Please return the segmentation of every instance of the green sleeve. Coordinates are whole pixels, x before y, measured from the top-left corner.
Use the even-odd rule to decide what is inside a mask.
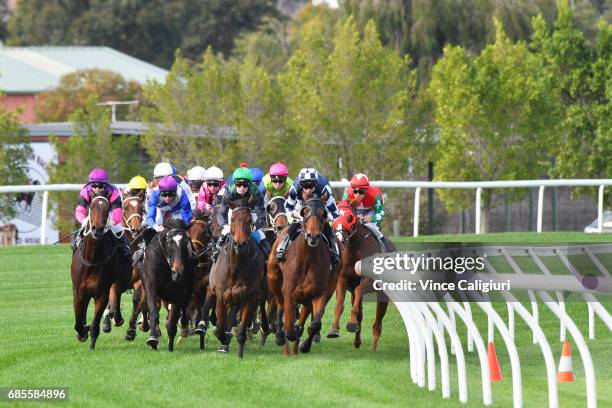
[[[377,223],[377,224],[384,220],[384,204],[382,198],[380,194],[377,194],[374,205],[374,209],[373,222]]]

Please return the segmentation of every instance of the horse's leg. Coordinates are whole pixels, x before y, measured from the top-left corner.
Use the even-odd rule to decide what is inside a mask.
[[[298,340],[297,331],[295,325],[295,307],[292,303],[291,296],[284,296],[283,317],[283,328],[285,335],[287,341],[295,342]],[[287,345],[284,349],[287,350]]]
[[[74,328],[77,333],[76,337],[80,342],[84,342],[88,339],[89,333],[89,326],[86,325],[86,318],[87,310],[90,298],[87,294],[80,296],[73,290],[73,304],[75,316],[75,324]]]
[[[168,317],[165,323],[168,335],[168,350],[173,353],[174,347],[174,341],[176,336],[177,330],[177,325],[179,318],[181,310],[180,311],[177,304],[170,304],[168,310]]]
[[[109,300],[108,305],[104,314],[102,324],[102,331],[105,333],[111,333],[111,320],[114,316],[116,311],[116,304],[117,290],[116,283],[113,283],[110,289],[109,296]]]
[[[92,350],[95,348],[96,342],[100,332],[100,323],[104,312],[108,304],[108,293],[104,293],[95,298],[95,310],[93,320],[90,329],[90,349]]]
[[[159,322],[159,306],[155,295],[155,291],[153,286],[151,283],[150,285],[146,285],[145,292],[146,303],[148,311],[149,333],[149,337],[146,342],[152,349],[157,350],[159,343],[158,339],[159,335],[157,329]],[[145,312],[143,310],[143,317],[145,316]],[[143,324],[144,323],[147,319],[143,320]]]
[[[226,333],[226,315],[225,306],[222,299],[218,298],[216,300],[216,313],[217,323],[215,331],[216,336],[219,340],[221,344],[218,351],[224,353],[229,353],[229,337]]]
[[[361,299],[358,304],[358,310],[356,315],[357,321],[357,325],[360,329],[361,328],[362,321],[363,317],[363,303]],[[359,329],[355,332],[353,344],[355,348],[360,348],[361,344],[361,330]]]
[[[265,298],[262,297],[259,306],[260,311],[261,327],[262,336],[261,337],[260,346],[264,346],[266,341],[267,337],[271,332],[268,315],[266,309],[266,304]]]
[[[135,339],[136,335],[136,325],[139,312],[138,306],[141,300],[142,293],[142,289],[139,287],[134,289],[134,293],[132,297],[132,311],[128,325],[128,329],[126,333],[125,340],[131,341]]]
[[[195,329],[195,333],[200,335],[200,350],[204,351],[205,347],[205,338],[209,323],[210,313],[215,303],[215,296],[209,288],[207,291],[206,298],[202,307],[202,320],[198,324],[197,328]]]
[[[362,303],[363,289],[362,279],[358,286],[354,289],[354,295],[352,299],[352,305],[350,317],[346,325],[347,331],[354,333],[360,331],[360,326],[358,320],[358,314],[361,308]]]
[[[240,315],[241,319],[238,330],[237,339],[239,349],[238,350],[238,357],[243,358],[244,353],[244,349],[247,337],[247,329],[250,325],[253,315],[252,313],[255,308],[256,302],[256,295],[251,295],[251,297],[243,304]]]
[[[372,351],[376,351],[378,346],[378,342],[382,332],[382,322],[387,310],[389,302],[377,302],[376,309],[376,316],[375,321],[373,325],[373,334]]]
[[[340,337],[339,326],[340,319],[343,313],[344,309],[344,303],[346,294],[347,286],[347,282],[345,278],[339,276],[336,288],[336,297],[335,316],[332,325],[331,329],[326,336],[329,338],[336,338]]]
[[[308,329],[308,336],[306,340],[300,345],[300,352],[304,353],[308,353],[311,348],[313,340],[316,334],[320,333],[322,323],[321,323],[327,301],[327,293],[324,293],[312,300],[312,314],[311,325]]]
[[[303,333],[305,323],[307,319],[311,314],[313,309],[312,307],[312,303],[308,303],[301,308],[297,326],[298,326],[298,334],[300,338]],[[294,350],[296,354],[299,348],[300,352],[303,346],[303,342],[299,343],[299,347]]]

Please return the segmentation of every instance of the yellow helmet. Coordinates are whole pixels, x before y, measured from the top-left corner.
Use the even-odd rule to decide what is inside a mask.
[[[145,178],[139,175],[134,177],[129,181],[128,186],[127,186],[129,190],[142,189],[146,189],[147,187],[147,182]]]

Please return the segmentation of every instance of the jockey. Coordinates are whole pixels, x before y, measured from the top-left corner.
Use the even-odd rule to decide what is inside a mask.
[[[260,191],[264,198],[265,203],[274,197],[279,196],[286,198],[293,183],[293,180],[288,175],[288,168],[284,163],[278,162],[271,166],[268,173],[263,178],[259,186]]]
[[[117,187],[108,183],[109,177],[107,171],[102,168],[94,168],[89,174],[88,182],[82,189],[79,196],[79,200],[74,213],[76,221],[82,225],[72,245],[73,251],[77,248],[82,236],[82,231],[86,228],[89,221],[88,214],[90,202],[97,196],[105,197],[108,201],[110,205],[110,212],[109,217],[112,221],[110,229],[115,237],[120,241],[124,256],[131,256],[131,252],[126,238],[123,234],[122,217],[122,200],[120,192]]]
[[[200,166],[196,166],[187,171],[187,176],[186,178],[189,186],[194,197],[197,195],[205,179],[206,169]]]
[[[257,186],[252,182],[253,178],[251,171],[245,167],[239,167],[233,173],[233,182],[226,187],[222,199],[220,209],[217,214],[217,222],[222,228],[222,234],[217,244],[215,253],[212,258],[215,260],[219,250],[225,243],[230,230],[228,215],[230,207],[230,203],[239,200],[251,209],[251,214],[254,219],[256,231],[252,231],[250,235],[258,245],[263,253],[266,261],[271,249],[270,245],[261,229],[265,223],[265,211],[263,205],[263,199]],[[255,198],[249,203],[251,197]]]
[[[221,202],[226,184],[224,180],[224,176],[222,170],[215,166],[213,166],[206,170],[204,178],[204,182],[200,188],[197,198],[197,209],[203,211],[208,211]]]
[[[176,174],[176,169],[169,163],[162,162],[157,164],[154,169],[152,183],[153,187],[149,193],[147,207],[157,205],[159,201],[159,190],[156,186],[162,178],[168,176],[172,176],[186,195],[190,203],[192,212],[196,206],[196,201],[190,187],[181,177]]]
[[[157,187],[160,199],[155,205],[149,200],[147,208],[147,226],[158,231],[163,230],[163,220],[167,217],[174,219],[181,219],[188,225],[192,217],[192,212],[188,197],[184,190],[178,184],[173,176],[169,175],[161,179]]]
[[[139,197],[144,203],[145,197],[146,199],[147,182],[145,178],[139,175],[137,175],[130,180],[124,192],[124,197]]]
[[[299,214],[299,210],[308,199],[315,198],[319,198],[323,200],[328,212],[328,218],[334,219],[338,217],[338,211],[332,190],[326,177],[319,175],[315,169],[311,168],[303,168],[300,171],[297,181],[291,186],[285,206],[286,211],[288,216],[292,216],[294,220],[301,218]],[[277,248],[276,259],[282,262],[285,258],[285,253],[288,243],[294,239],[299,231],[300,223],[294,222],[289,227],[288,231],[280,245]],[[340,259],[339,251],[335,240],[334,235],[329,223],[324,222],[323,233],[330,247],[332,258],[332,267],[335,267],[339,263]],[[295,208],[299,204],[299,208]]]
[[[384,218],[384,202],[382,192],[378,187],[370,184],[368,177],[364,174],[358,173],[351,178],[351,185],[345,191],[343,197],[354,210],[357,217],[363,222],[365,226],[369,228],[379,241],[386,247],[383,234],[380,230],[380,225]]]

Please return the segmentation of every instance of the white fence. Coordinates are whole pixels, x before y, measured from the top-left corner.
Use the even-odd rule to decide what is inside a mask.
[[[420,195],[422,189],[475,189],[475,234],[481,234],[482,190],[488,188],[539,188],[537,211],[537,220],[536,229],[538,233],[542,232],[542,221],[544,202],[544,192],[546,187],[558,187],[565,186],[569,187],[588,186],[599,188],[598,201],[598,230],[602,232],[603,222],[603,202],[605,186],[612,186],[612,179],[561,179],[557,180],[529,180],[507,181],[457,182],[392,181],[373,181],[372,183],[382,188],[415,189],[413,236],[417,237],[420,219]],[[36,185],[0,186],[0,193],[43,192],[43,202],[40,244],[46,244],[46,224],[48,209],[48,191],[78,191],[82,188],[82,184],[56,184],[54,185]],[[329,183],[334,188],[346,187],[350,183],[343,181],[333,181]],[[123,188],[126,184],[119,184]]]

